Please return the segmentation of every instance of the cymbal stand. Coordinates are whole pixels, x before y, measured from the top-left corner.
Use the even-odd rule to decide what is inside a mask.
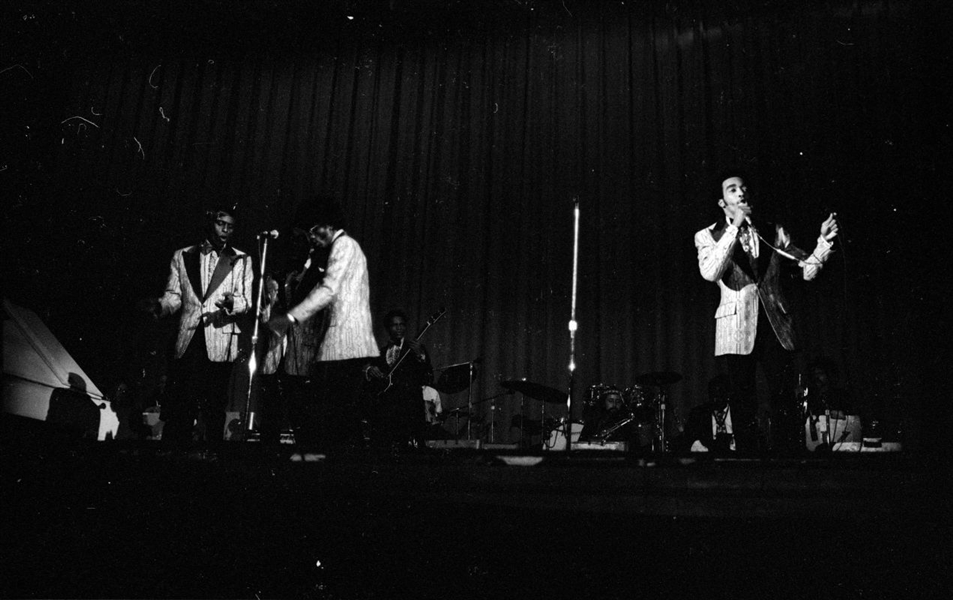
[[[471,441],[472,437],[471,423],[473,411],[472,391],[475,368],[476,363],[481,359],[479,359],[448,365],[433,370],[447,370],[465,365],[468,367],[467,400],[468,413],[467,430],[467,441]]]
[[[472,440],[471,427],[473,416],[472,387],[474,372],[474,361],[468,361],[468,376],[467,397],[468,413],[469,417],[467,421],[467,441],[469,442]]]
[[[525,447],[524,444],[524,434],[526,418],[525,417],[525,395],[521,394],[520,397],[520,414],[521,418],[520,427],[520,432],[519,447],[521,450]]]
[[[540,422],[541,426],[541,445],[545,445],[547,441],[547,436],[544,428],[546,421],[546,403],[543,401],[541,411],[541,418]]]
[[[460,413],[459,409],[454,409],[452,412],[454,421],[453,428],[454,438],[459,440],[459,433],[460,429],[459,424]]]

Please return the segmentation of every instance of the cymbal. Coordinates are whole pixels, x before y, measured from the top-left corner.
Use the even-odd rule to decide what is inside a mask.
[[[466,390],[473,379],[475,379],[476,369],[472,369],[472,378],[471,375],[470,363],[465,363],[445,369],[435,383],[433,387],[439,391],[446,394],[454,394]]]
[[[541,401],[551,403],[565,403],[569,394],[546,386],[524,380],[509,380],[501,382],[502,386],[510,390],[521,393],[531,398]]]
[[[676,383],[683,378],[680,374],[673,372],[651,372],[639,376],[635,378],[634,382],[639,385],[659,386],[658,387],[669,385]]]

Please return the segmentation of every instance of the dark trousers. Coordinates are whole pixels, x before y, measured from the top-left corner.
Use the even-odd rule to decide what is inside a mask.
[[[295,437],[301,444],[321,450],[332,451],[363,445],[363,438],[359,405],[360,395],[364,379],[363,368],[368,359],[357,359],[319,362],[315,366],[312,379],[313,385],[313,395],[303,408],[302,421]]]
[[[259,408],[260,422],[259,431],[262,445],[273,447],[279,445],[282,427],[286,424],[290,425],[298,442],[299,429],[306,411],[306,406],[313,401],[312,380],[308,377],[277,373],[260,376]]]
[[[777,339],[766,316],[761,312],[753,352],[748,355],[727,354],[717,357],[719,370],[728,377],[731,387],[732,419],[738,452],[756,452],[767,448],[758,428],[757,417],[759,404],[757,394],[757,365],[761,365],[768,387],[772,428],[770,445],[773,450],[789,452],[797,451],[801,425],[793,414],[796,377],[793,366],[793,352],[785,350]]]
[[[205,440],[214,445],[223,441],[228,388],[233,362],[213,362],[208,359],[204,331],[200,326],[197,330],[183,356],[173,362],[171,366],[171,390],[162,408],[161,418],[164,422],[162,440],[177,443],[185,443],[193,441],[193,424],[198,416],[205,425]]]
[[[370,441],[372,445],[379,447],[407,446],[414,443],[423,443],[426,422],[424,416],[425,408],[420,385],[404,384],[395,386],[383,394],[369,399],[367,408],[370,427]]]

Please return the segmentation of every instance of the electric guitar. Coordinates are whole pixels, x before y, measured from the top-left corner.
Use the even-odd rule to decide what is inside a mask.
[[[383,379],[377,380],[372,379],[369,383],[370,391],[369,395],[373,397],[380,397],[390,390],[393,386],[393,375],[404,362],[406,358],[412,352],[408,350],[401,355],[390,368]],[[430,317],[424,326],[416,336],[415,341],[419,341],[430,327],[434,324],[446,313],[446,309],[442,307]]]

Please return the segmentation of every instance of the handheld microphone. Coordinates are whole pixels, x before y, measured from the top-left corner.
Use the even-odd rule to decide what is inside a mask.
[[[279,236],[279,230],[271,230],[269,231],[263,231],[258,233],[256,237],[262,238],[266,237],[272,239],[277,239]]]

